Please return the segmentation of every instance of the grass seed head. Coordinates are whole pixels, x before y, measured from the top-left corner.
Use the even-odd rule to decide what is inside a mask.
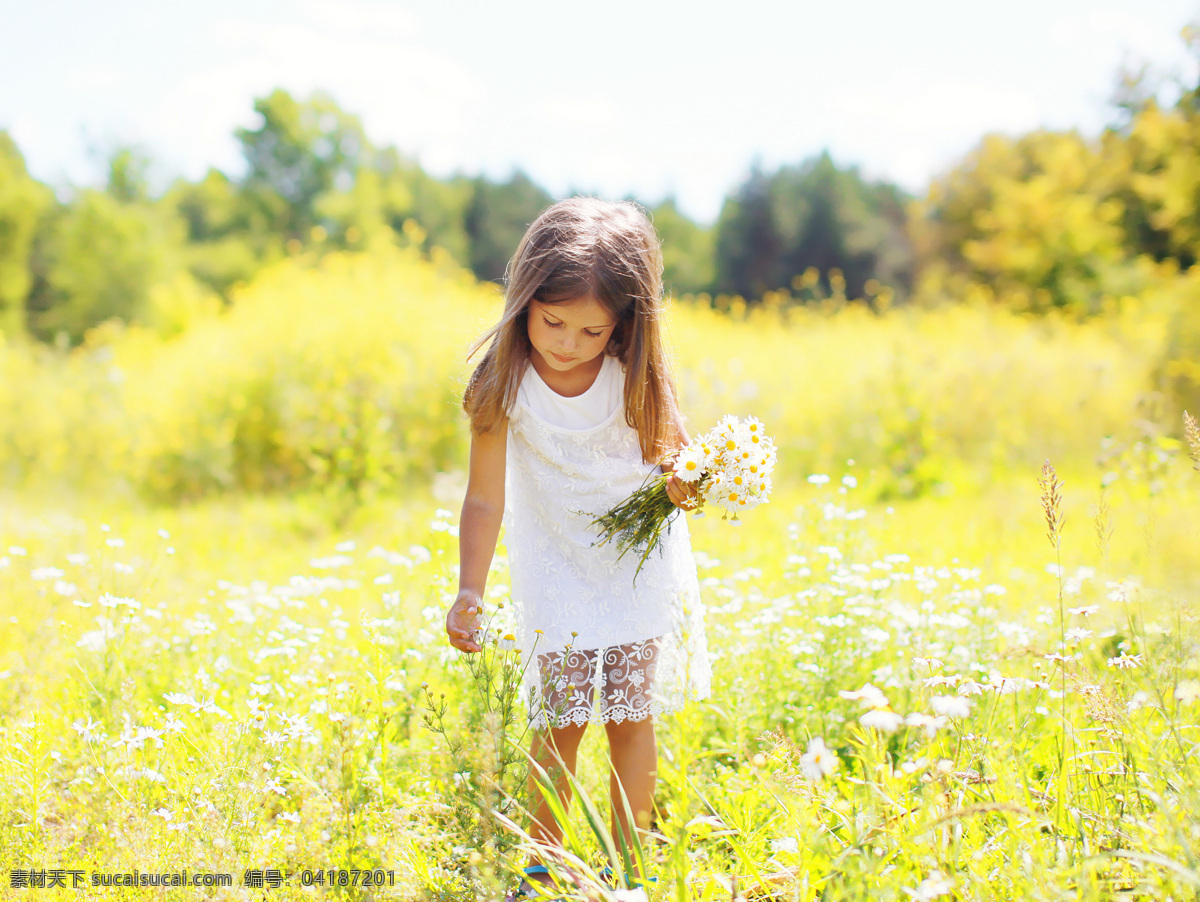
[[[1200,424],[1195,417],[1184,411],[1183,416],[1184,423],[1185,439],[1189,449],[1189,455],[1195,466],[1195,469],[1200,470]]]
[[[1048,528],[1047,536],[1054,547],[1058,547],[1063,523],[1065,518],[1062,509],[1062,499],[1061,490],[1063,483],[1058,478],[1055,470],[1048,459],[1043,465],[1039,482],[1042,492],[1041,496],[1042,506]]]

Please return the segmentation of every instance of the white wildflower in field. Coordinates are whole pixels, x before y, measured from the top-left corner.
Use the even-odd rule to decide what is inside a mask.
[[[1075,615],[1086,617],[1095,614],[1100,610],[1099,606],[1093,604],[1068,609],[1068,613]]]
[[[925,902],[944,895],[950,895],[953,891],[953,886],[940,871],[934,871],[915,888],[904,888],[904,892],[919,902]]]
[[[76,643],[77,647],[99,652],[104,650],[108,643],[118,637],[119,633],[116,626],[106,617],[96,617],[95,622],[99,625],[98,629],[83,633]]]
[[[937,730],[944,726],[949,722],[947,716],[932,716],[917,712],[908,714],[904,721],[905,725],[919,727],[923,729],[927,738],[931,738],[936,735]]]
[[[904,716],[889,710],[877,708],[867,712],[859,718],[859,723],[865,727],[878,729],[890,733],[895,732],[904,722]]]
[[[936,696],[931,701],[931,705],[937,714],[953,718],[964,718],[970,715],[971,703],[967,698],[960,696]]]
[[[809,744],[808,751],[801,757],[800,766],[805,775],[811,780],[818,781],[831,774],[837,769],[839,761],[837,755],[826,747],[822,737],[814,737]]]
[[[866,683],[861,689],[852,691],[839,691],[839,696],[844,699],[861,701],[865,707],[877,709],[887,708],[889,704],[887,697],[878,689],[870,683]]]
[[[1068,643],[1083,640],[1081,639],[1091,638],[1094,634],[1092,630],[1083,628],[1071,628],[1066,631],[1065,635],[1065,639]]]
[[[106,593],[97,600],[102,607],[115,608],[123,606],[136,610],[141,608],[141,604],[131,598],[114,596],[110,594]]]
[[[295,824],[299,824],[301,819],[299,813],[287,812],[282,812],[278,815],[278,819]]]
[[[922,756],[912,761],[906,761],[901,764],[900,770],[905,774],[911,774],[917,771],[923,770],[929,766],[930,762],[927,757]]]
[[[140,726],[133,730],[126,730],[111,746],[115,748],[124,745],[132,749],[141,749],[147,740],[153,741],[156,748],[163,748],[162,736],[165,732],[144,726]]]
[[[970,696],[982,694],[986,688],[985,685],[977,681],[969,679],[964,679],[958,687],[958,694],[961,696]]]
[[[1200,700],[1200,681],[1192,680],[1183,680],[1177,685],[1174,696],[1182,705],[1190,705]]]
[[[71,725],[80,735],[85,742],[101,741],[104,735],[101,723],[93,721],[89,718],[86,724],[81,720],[76,721]]]
[[[298,715],[291,717],[280,714],[279,719],[285,724],[287,736],[293,739],[306,737],[312,733],[312,727],[305,715]]]
[[[1131,655],[1123,651],[1118,657],[1111,657],[1107,659],[1107,666],[1119,669],[1128,669],[1142,665],[1142,657],[1140,654],[1136,655]]]
[[[771,841],[772,854],[785,853],[797,853],[799,848],[797,837],[785,837],[780,839]]]
[[[926,678],[921,681],[924,686],[929,687],[949,686],[952,687],[956,685],[959,678],[955,675],[938,675]]]

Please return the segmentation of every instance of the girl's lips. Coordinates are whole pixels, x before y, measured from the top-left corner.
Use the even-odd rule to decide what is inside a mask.
[[[567,363],[571,362],[576,358],[572,357],[565,357],[556,353],[551,352],[553,357],[562,363]]]

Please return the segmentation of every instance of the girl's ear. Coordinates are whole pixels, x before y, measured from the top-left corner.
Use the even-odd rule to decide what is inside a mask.
[[[627,337],[628,322],[619,322],[612,332],[606,349],[606,353],[624,361],[627,349]]]

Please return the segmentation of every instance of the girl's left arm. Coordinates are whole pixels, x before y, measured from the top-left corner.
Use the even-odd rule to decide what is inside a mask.
[[[670,472],[674,465],[674,461],[679,451],[691,443],[682,414],[677,405],[672,405],[671,418],[672,437],[670,443],[673,450],[667,455],[660,466],[662,472]]]
[[[696,505],[695,500],[699,492],[695,485],[682,482],[672,474],[666,483],[669,498],[676,506],[684,510],[693,510]],[[663,473],[672,473],[675,459],[679,451],[691,442],[681,413],[676,405],[672,411],[674,438],[673,442],[674,450],[665,458],[660,467]]]

